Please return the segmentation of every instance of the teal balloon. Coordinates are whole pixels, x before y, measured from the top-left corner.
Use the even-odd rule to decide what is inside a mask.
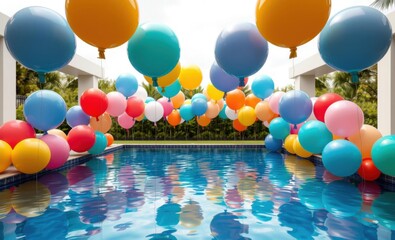
[[[147,103],[155,101],[155,99],[151,97],[147,97],[145,100],[145,104],[147,104]]]
[[[269,129],[270,134],[276,139],[283,140],[290,134],[290,124],[283,119],[284,118],[279,117],[274,119],[270,122]]]
[[[192,96],[191,103],[192,103],[197,99],[202,99],[207,102],[208,100],[206,96],[203,94],[201,93],[197,93]]]
[[[181,117],[186,121],[187,121],[191,120],[194,116],[192,109],[192,105],[190,104],[184,105],[186,104],[182,105],[179,111]]]
[[[228,119],[226,114],[225,111],[226,107],[226,103],[224,103],[224,105],[219,114],[219,117],[224,120]]]
[[[91,154],[99,154],[103,152],[107,146],[107,139],[105,135],[101,132],[97,131],[95,131],[95,142],[93,146],[87,151]]]
[[[389,135],[381,138],[376,141],[372,148],[372,159],[374,163],[375,166],[383,173],[387,175],[394,176],[395,176],[395,157],[394,159],[395,153],[395,135]]]
[[[317,154],[321,154],[326,145],[334,139],[331,133],[323,122],[315,120],[310,120],[303,125],[300,129],[298,133],[298,138],[300,143],[304,149],[312,153]]]
[[[342,177],[346,177],[351,175],[355,173],[359,168],[362,162],[362,155],[360,151],[356,145],[346,140],[335,140],[326,145],[322,153],[322,161],[325,168],[331,173],[336,176]]]
[[[170,72],[176,65],[179,61],[180,55],[180,48],[178,39],[175,33],[168,27],[162,24],[146,23],[139,26],[128,42],[128,47],[127,49],[129,60],[133,67],[142,74],[153,78],[163,76]]]
[[[159,93],[163,96],[169,98],[169,99],[177,95],[181,89],[181,85],[178,79],[171,84],[171,85],[164,87],[165,88],[159,87],[157,88]]]
[[[274,81],[270,77],[266,75],[262,75],[254,79],[253,83],[252,81],[251,89],[254,95],[259,98],[264,99],[268,97],[273,93],[274,89]]]

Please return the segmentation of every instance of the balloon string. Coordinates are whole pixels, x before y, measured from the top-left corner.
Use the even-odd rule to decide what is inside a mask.
[[[154,88],[155,87],[158,87],[158,81],[157,77],[153,77],[152,79]]]
[[[41,72],[38,72],[38,75],[40,84],[46,83],[45,82],[45,73]]]
[[[165,87],[163,87],[161,91],[163,93],[165,93]]]
[[[290,53],[289,57],[290,59],[298,57],[297,56],[297,48],[295,47],[291,47],[290,49]]]
[[[359,81],[359,79],[358,72],[351,72],[352,82],[353,83],[358,83]]]
[[[239,87],[245,87],[245,82],[244,77],[240,77],[239,80]]]
[[[98,58],[101,59],[105,59],[105,49],[101,48],[98,48],[99,56]]]

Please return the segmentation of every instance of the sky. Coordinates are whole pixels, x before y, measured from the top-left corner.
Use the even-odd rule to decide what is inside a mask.
[[[148,22],[165,24],[171,28],[177,36],[180,44],[181,52],[180,62],[182,66],[193,64],[197,65],[201,68],[203,75],[202,88],[210,82],[209,75],[210,68],[215,59],[214,50],[217,37],[225,27],[236,23],[247,22],[255,23],[255,7],[258,0],[138,0],[140,19],[140,24]],[[276,87],[282,87],[293,83],[293,80],[288,78],[288,71],[291,66],[317,53],[317,37],[298,48],[298,57],[293,60],[289,60],[289,50],[269,44],[269,56],[261,70],[249,78],[253,80],[256,76],[266,74],[274,80]],[[85,43],[77,37],[77,54],[82,56],[104,67],[103,77],[115,80],[121,73],[133,73],[140,82],[144,81],[143,75],[134,70],[127,57],[127,42],[119,47],[106,50],[106,60],[97,59],[98,54],[96,48]],[[0,11],[10,17],[20,9],[31,6],[41,6],[49,8],[59,13],[65,17],[64,1],[60,0],[1,0],[0,5]],[[331,16],[343,9],[353,6],[362,5],[370,5],[374,0],[332,0]]]

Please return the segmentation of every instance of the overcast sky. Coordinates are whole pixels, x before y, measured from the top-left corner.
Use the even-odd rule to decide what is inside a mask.
[[[214,49],[217,36],[226,25],[242,22],[248,22],[255,23],[255,10],[256,0],[139,0],[140,23],[153,22],[166,24],[177,34],[181,49],[181,65],[196,64],[203,70],[203,88],[209,81],[209,70],[215,58]],[[288,58],[290,50],[270,45],[268,58],[262,69],[250,79],[257,75],[266,74],[272,77],[278,87],[293,83],[288,77],[288,70],[292,62]],[[132,68],[127,56],[126,43],[120,47],[106,50],[106,59],[101,63],[105,69],[104,77],[115,80],[120,73],[131,72],[142,82],[144,77]],[[50,8],[65,16],[64,0],[1,0],[0,5],[0,11],[7,15],[11,16],[19,10],[29,6],[42,6]],[[331,16],[345,8],[358,5],[369,5],[374,0],[332,0],[332,7]],[[97,57],[97,49],[78,39],[76,53],[97,63],[101,64]],[[318,52],[317,41],[314,39],[308,43],[298,48],[298,56],[294,61],[296,63]]]

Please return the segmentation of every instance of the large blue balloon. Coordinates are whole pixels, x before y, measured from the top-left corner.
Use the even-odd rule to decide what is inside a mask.
[[[78,106],[74,106],[69,109],[66,114],[66,121],[68,125],[72,128],[79,125],[89,125],[90,121],[90,116],[89,116],[82,110],[81,106],[77,105]]]
[[[35,128],[40,130],[45,131],[56,128],[61,125],[65,118],[67,110],[66,104],[64,100],[60,95],[53,91],[47,90],[39,90],[30,95],[26,100],[24,106],[24,115],[27,121]]]
[[[163,96],[164,96],[170,99],[171,98],[177,95],[181,89],[181,85],[178,79],[171,84],[171,85],[164,87],[165,88],[159,87],[157,88],[159,93]]]
[[[315,120],[312,120],[305,123],[300,129],[298,133],[298,138],[300,143],[304,149],[312,153],[316,154],[320,154],[323,150],[326,145],[334,139],[331,133],[323,122]]]
[[[179,111],[181,117],[186,121],[187,121],[191,120],[194,116],[193,112],[192,111],[192,105],[190,104],[186,104],[182,105]]]
[[[270,134],[275,138],[280,140],[284,140],[290,133],[290,127],[289,123],[284,120],[283,118],[279,117],[274,119],[270,122],[269,129]]]
[[[103,152],[107,146],[107,139],[105,135],[103,133],[99,131],[95,131],[95,136],[96,136],[94,145],[87,151],[91,154],[99,154]]]
[[[279,112],[282,118],[286,121],[295,125],[303,122],[307,120],[311,114],[312,110],[312,103],[309,96],[305,92],[297,90],[293,90],[284,94],[281,99],[279,103]]]
[[[45,82],[44,74],[61,68],[68,64],[75,54],[76,48],[76,42],[74,34],[67,22],[61,15],[50,9],[42,7],[34,6],[25,8],[17,12],[7,23],[4,34],[5,42],[9,51],[14,58],[23,65],[28,68],[38,72],[41,82]]]
[[[359,168],[362,162],[362,155],[357,146],[350,142],[346,140],[336,140],[327,144],[322,153],[322,161],[325,168],[331,173],[336,176],[342,177],[346,177],[351,175],[355,173]]]
[[[270,77],[266,75],[262,75],[254,79],[253,83],[252,81],[251,89],[254,95],[259,98],[264,99],[268,97],[273,93],[274,89],[274,81]]]
[[[129,73],[125,73],[119,75],[115,82],[115,87],[117,91],[123,94],[126,98],[131,96],[135,93],[137,92],[138,86],[138,82],[135,76]]]
[[[244,77],[250,76],[259,71],[266,61],[268,54],[268,43],[262,36],[255,25],[251,23],[240,23],[226,27],[220,34],[217,39],[215,49],[215,57],[219,66],[228,73],[239,78],[239,86],[244,86]]]
[[[339,12],[331,18],[321,32],[319,37],[318,46],[321,57],[327,64],[337,70],[351,73],[353,77],[353,82],[358,82],[358,72],[375,64],[385,55],[391,43],[392,37],[392,28],[390,23],[385,15],[379,11],[373,8],[365,6],[357,6],[345,9]]]
[[[279,139],[274,138],[271,134],[268,134],[265,138],[265,146],[269,151],[273,151],[273,152],[281,150],[282,148],[283,141]]]
[[[226,72],[220,67],[218,65],[215,61],[211,66],[210,73],[210,79],[213,85],[219,90],[224,92],[228,92],[233,90],[237,88],[239,85],[239,78],[235,76],[231,75]]]
[[[371,151],[372,155],[372,159],[376,167],[382,172],[387,175],[394,176],[395,176],[395,158],[394,160],[395,152],[395,135],[387,135],[377,140],[374,144]]]
[[[208,107],[207,103],[204,99],[198,98],[191,102],[192,108],[192,113],[197,116],[202,116],[206,112]]]

